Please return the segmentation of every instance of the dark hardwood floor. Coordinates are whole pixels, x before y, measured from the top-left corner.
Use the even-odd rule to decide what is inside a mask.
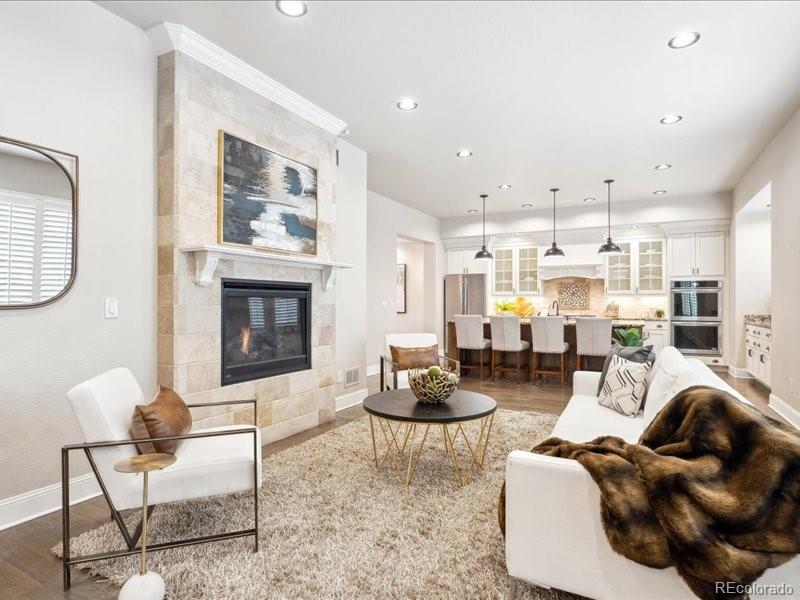
[[[59,511],[7,530],[0,532],[0,596],[4,599],[112,599],[117,597],[118,589],[109,584],[88,576],[78,569],[73,569],[73,587],[67,594],[62,591],[60,561],[48,550],[60,540],[61,524]],[[460,387],[485,393],[496,399],[500,407],[506,409],[560,414],[571,396],[571,387],[548,383],[534,387],[529,384],[518,385],[510,378],[493,383],[480,381],[475,377],[464,377]],[[335,420],[264,447],[264,455],[268,456],[361,417],[365,414],[359,405],[338,412]],[[94,498],[71,508],[73,536],[109,521],[109,511],[102,498]],[[721,377],[761,409],[776,418],[781,418],[767,407],[768,391],[753,380],[739,380],[721,372]],[[371,377],[368,381],[370,392],[378,391],[377,377]]]

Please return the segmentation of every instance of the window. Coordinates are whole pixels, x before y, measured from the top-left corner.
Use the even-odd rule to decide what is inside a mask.
[[[62,291],[71,277],[72,259],[72,213],[70,204],[66,201],[0,189],[0,304],[23,304],[48,300]]]

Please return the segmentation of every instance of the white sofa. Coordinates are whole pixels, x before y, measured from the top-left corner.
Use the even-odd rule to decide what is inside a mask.
[[[514,450],[508,457],[506,469],[506,561],[510,576],[538,586],[555,588],[600,600],[679,600],[695,598],[673,567],[662,570],[646,567],[614,553],[607,540],[601,522],[599,489],[587,472],[577,461]],[[748,401],[723,381],[698,359],[685,359],[674,347],[667,347],[658,354],[651,375],[644,411],[633,419],[598,404],[597,391],[600,372],[575,372],[573,395],[551,435],[577,442],[587,441],[602,435],[614,435],[635,443],[646,426],[676,393],[693,385],[708,385],[728,391],[744,403]],[[759,579],[758,583],[789,584],[800,595],[800,556],[780,567],[769,570]],[[752,594],[752,598],[770,598],[774,596]]]

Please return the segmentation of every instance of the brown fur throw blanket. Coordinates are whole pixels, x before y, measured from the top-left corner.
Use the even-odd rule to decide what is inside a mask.
[[[747,598],[746,594],[728,594],[717,590],[716,582],[753,583],[766,569],[783,564],[800,551],[800,432],[776,421],[718,389],[697,385],[678,394],[666,405],[644,431],[638,444],[629,444],[616,437],[601,437],[586,443],[574,443],[550,437],[531,452],[578,460],[600,488],[602,521],[609,544],[618,553],[641,564],[655,568],[674,566],[695,594],[704,600]],[[501,529],[505,526],[505,488],[499,506]]]

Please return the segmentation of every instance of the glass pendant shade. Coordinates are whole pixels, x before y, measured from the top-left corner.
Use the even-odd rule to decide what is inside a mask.
[[[545,253],[544,257],[557,256],[565,256],[564,251],[557,246],[556,239],[556,194],[559,188],[553,188],[549,190],[553,193],[553,240],[552,245]]]
[[[488,196],[486,193],[481,195],[483,206],[482,223],[483,227],[482,234],[482,246],[481,250],[477,252],[474,258],[477,260],[493,260],[493,255],[486,249],[485,228],[485,203]]]
[[[620,246],[613,242],[611,235],[611,206],[610,187],[614,180],[604,180],[604,182],[607,186],[608,201],[607,199],[608,207],[608,236],[606,242],[598,249],[598,254],[617,254],[622,252]]]

